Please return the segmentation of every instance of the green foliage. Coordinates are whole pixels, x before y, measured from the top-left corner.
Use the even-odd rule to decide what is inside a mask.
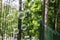
[[[1,22],[1,26],[0,29],[2,26],[2,29],[0,31],[1,33],[5,32],[8,36],[12,34],[11,33],[14,31],[14,27],[17,27],[17,24],[18,20],[17,22],[18,18],[18,13],[17,15],[18,11],[15,9],[10,8],[10,6],[9,5],[5,5],[4,7],[3,5],[1,16],[1,20],[0,18]]]
[[[29,0],[25,0],[25,2],[24,6],[25,4],[24,11],[27,11],[25,13],[25,17],[26,18],[22,19],[22,23],[26,25],[27,27],[28,28],[24,31],[22,31],[23,33],[27,32],[27,35],[34,36],[36,36],[36,40],[37,40],[39,35],[37,34],[39,34],[38,30],[39,28],[39,24],[40,26],[39,22],[42,17],[42,1],[40,0],[35,0],[33,1]],[[18,12],[17,10],[12,8],[8,5],[5,6],[3,6],[2,10],[2,14],[0,11],[1,16],[0,14],[0,31],[1,33],[4,32],[8,35],[11,36],[12,33],[10,32],[13,32],[15,27],[17,28],[18,22],[18,15],[19,17]],[[56,15],[55,10],[58,9],[59,2],[58,4],[59,0],[56,0],[56,2],[53,2],[49,1],[49,5],[47,6],[49,6],[48,10],[49,8],[48,15],[48,26],[52,27],[53,29],[54,27],[54,26],[55,20],[54,22],[55,18],[55,13]]]
[[[26,0],[25,4],[26,2],[25,6],[26,8],[33,12],[40,12],[41,10],[41,0],[35,0],[33,1],[29,0],[31,1]]]
[[[48,23],[50,24],[48,24],[51,28],[55,29],[55,20],[59,7],[59,5],[60,1],[58,0],[51,0],[53,1],[50,0],[49,2],[49,6],[48,17],[48,21],[49,19]],[[59,23],[58,22],[58,24],[59,24]]]
[[[41,0],[35,0],[33,1],[29,0],[31,1],[25,0],[25,10],[27,10],[26,14],[25,12],[26,16],[23,20],[23,24],[26,24],[27,26],[27,31],[26,29],[27,35],[34,36],[36,36],[37,38],[39,31],[38,33],[39,25],[40,25],[39,22],[42,17],[41,16],[42,12],[41,14]]]

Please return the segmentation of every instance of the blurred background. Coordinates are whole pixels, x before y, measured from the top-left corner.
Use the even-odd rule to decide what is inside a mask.
[[[0,0],[0,40],[16,40],[20,37],[21,39],[18,40],[20,40],[60,40],[60,17],[59,19],[60,15],[60,0],[48,0],[50,1],[46,0]],[[20,32],[20,36],[17,35],[19,35],[19,31]],[[44,35],[46,35],[45,37],[44,39]],[[46,20],[45,18],[46,16]],[[43,20],[43,24],[42,22]],[[45,22],[46,21],[48,22]]]

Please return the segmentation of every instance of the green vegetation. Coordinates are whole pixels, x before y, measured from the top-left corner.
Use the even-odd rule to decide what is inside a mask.
[[[36,40],[38,39],[39,36],[39,27],[40,27],[40,21],[42,19],[42,12],[44,12],[42,11],[42,4],[43,2],[41,0],[34,0],[34,1],[31,1],[31,0],[25,0],[24,9],[23,11],[27,11],[25,12],[25,18],[24,19],[22,19],[22,24],[25,24],[26,25],[27,29],[23,31],[22,29],[22,32],[24,34],[24,36],[28,35],[32,37],[32,36],[36,36]],[[7,34],[8,36],[11,36],[11,34],[13,33],[15,28],[18,28],[18,17],[19,17],[19,14],[18,15],[19,11],[15,8],[14,7],[11,8],[9,5],[4,5],[2,6],[2,12],[0,12],[0,33],[2,35],[2,34]],[[57,21],[57,24],[56,24],[56,16],[59,14],[60,15],[60,14],[59,14],[60,12],[57,11],[60,10],[59,8],[59,5],[60,5],[60,0],[55,0],[53,1],[52,0],[51,1],[49,0],[49,2],[48,3],[49,5],[48,5],[48,26],[51,27],[53,30],[57,30],[60,33],[60,27],[59,26],[60,26],[60,21],[59,21],[60,19],[59,18],[60,16],[57,17],[58,21]],[[55,28],[55,24],[58,26]],[[18,29],[16,31],[18,31]],[[58,25],[57,24],[58,24]],[[1,39],[0,40],[1,40]]]

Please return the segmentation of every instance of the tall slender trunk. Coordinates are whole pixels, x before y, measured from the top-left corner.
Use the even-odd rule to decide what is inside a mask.
[[[43,2],[42,7],[43,5],[42,11],[42,15],[44,26],[45,27],[47,27],[48,21],[47,23],[48,19],[48,3],[49,5],[48,0],[43,0]]]
[[[55,25],[55,29],[60,33],[60,29],[59,31],[60,27],[60,3],[59,6],[56,16],[55,20],[56,18],[55,22],[56,21]]]
[[[21,29],[22,19],[18,18],[18,28],[19,32],[18,35],[17,40],[21,40]],[[19,10],[21,13],[22,9],[22,0],[19,0]],[[20,15],[20,14],[19,13],[19,15]]]
[[[48,3],[49,5],[48,0],[43,0],[43,18],[44,30],[44,40],[46,40],[46,29],[48,25]]]
[[[54,15],[55,13],[54,17],[55,15],[54,20],[54,26],[55,26],[54,30],[57,31],[57,21],[58,15],[57,11],[59,7],[57,6],[57,2],[56,1],[58,0],[55,0],[54,9]]]
[[[44,40],[44,22],[45,10],[45,0],[42,0],[42,20],[40,20],[40,25],[39,29],[40,33],[39,40]]]
[[[60,12],[60,3],[58,7],[57,10],[55,6],[55,14],[56,12],[55,17],[55,29],[57,32],[58,24],[58,16]]]
[[[45,8],[44,19],[44,27],[47,27],[48,23],[48,0],[45,0]]]

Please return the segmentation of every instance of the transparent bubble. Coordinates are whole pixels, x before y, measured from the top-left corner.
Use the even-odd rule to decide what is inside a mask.
[[[25,13],[24,12],[20,12],[19,17],[21,19],[25,18]]]
[[[49,0],[53,3],[56,1],[54,0]]]
[[[21,30],[26,30],[27,28],[27,27],[24,23],[21,27]]]

